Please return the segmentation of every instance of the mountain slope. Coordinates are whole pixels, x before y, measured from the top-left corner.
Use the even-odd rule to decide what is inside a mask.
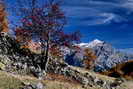
[[[111,68],[117,64],[125,62],[129,60],[133,59],[133,56],[127,54],[117,50],[118,49],[113,48],[111,44],[110,46],[110,44],[103,41],[101,41],[97,39],[89,43],[84,43],[76,44],[76,46],[78,46],[82,49],[88,48],[92,49],[95,53],[95,54],[97,57],[95,64],[95,66],[94,70],[100,72],[98,71],[103,71]],[[82,56],[84,55],[80,54],[81,55],[79,59],[82,59]],[[76,55],[72,57],[76,58],[75,57]]]
[[[99,87],[102,89],[110,89],[115,88],[121,85],[122,82],[118,83],[118,80],[116,79],[101,75],[97,74],[93,72],[88,72],[90,71],[83,69],[85,68],[80,68],[71,66],[64,62],[59,60],[60,59],[54,59],[53,57],[49,57],[50,60],[48,66],[47,73],[51,73],[55,76],[56,75],[56,78],[51,77],[51,76],[47,78],[47,76],[42,76],[42,72],[43,72],[41,69],[36,68],[34,71],[34,65],[30,66],[26,67],[28,66],[24,63],[31,63],[33,62],[28,62],[31,60],[35,60],[35,64],[39,63],[36,61],[40,56],[38,55],[32,54],[31,53],[29,57],[28,55],[25,56],[21,54],[25,51],[20,52],[22,51],[19,50],[19,52],[15,50],[16,48],[12,47],[13,45],[11,44],[16,44],[18,43],[14,43],[15,40],[10,41],[8,37],[9,36],[3,36],[1,40],[0,41],[6,43],[0,49],[4,48],[2,51],[1,55],[3,55],[7,57],[7,59],[5,58],[3,58],[5,61],[9,59],[13,61],[15,61],[13,60],[17,61],[17,65],[16,64],[16,62],[12,62],[14,63],[10,66],[7,65],[8,67],[9,68],[4,70],[9,72],[1,72],[0,70],[0,73],[2,73],[2,75],[0,75],[0,77],[2,81],[2,84],[0,81],[1,86],[0,87],[2,89],[13,89],[16,84],[16,88],[15,89],[24,89],[26,88],[19,88],[19,86],[30,87],[38,87],[38,84],[38,83],[34,85],[29,84],[29,83],[25,85],[25,80],[27,83],[27,81],[32,83],[32,82],[42,82],[41,85],[39,84],[40,87],[42,84],[46,85],[47,88],[46,89],[66,89],[99,89]],[[40,76],[42,80],[39,80],[33,77],[29,77],[20,75],[21,74],[17,75],[17,73],[13,71],[8,70],[13,68],[14,67],[15,67],[17,72],[22,71],[20,70],[27,72],[32,72],[33,74],[37,74],[40,79]],[[57,76],[58,75],[60,75],[66,77],[63,80],[69,78],[73,80],[75,81],[72,82],[60,81],[58,81],[62,79],[58,79]],[[76,81],[81,84],[79,85],[74,83],[76,82],[73,82]],[[33,89],[40,89],[40,88],[30,88]],[[1,63],[3,63],[4,64],[3,60]],[[29,55],[29,52],[25,52],[28,53]],[[7,50],[10,49],[10,51]],[[44,89],[42,87],[41,89]],[[42,79],[45,78],[44,80]],[[26,61],[27,59],[28,61]],[[15,66],[13,66],[14,64]],[[30,69],[31,67],[31,71]],[[24,82],[24,86],[23,84]],[[18,48],[19,49],[19,46]],[[9,83],[6,83],[7,82]]]
[[[107,71],[103,72],[102,73],[102,74],[107,75],[109,76],[118,78],[123,77],[129,80],[132,80],[133,78],[133,69],[132,71],[133,67],[133,60],[130,60],[130,61],[120,64],[119,64]]]

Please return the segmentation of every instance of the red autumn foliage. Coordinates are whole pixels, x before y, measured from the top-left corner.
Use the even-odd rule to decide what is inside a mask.
[[[6,19],[7,14],[5,10],[5,6],[3,2],[0,2],[0,32],[8,32],[9,31],[8,27],[8,23],[7,18]]]
[[[15,36],[16,34],[16,39],[17,41],[22,43],[27,42],[31,40],[30,33],[30,31],[19,28],[16,28],[15,33],[16,33]],[[26,38],[25,39],[25,37],[26,37]]]
[[[34,40],[37,39],[38,42],[41,42],[41,48],[45,50],[42,51],[42,55],[45,55],[45,60],[48,60],[48,57],[49,53],[57,56],[61,54],[60,49],[61,45],[62,46],[72,47],[74,42],[78,42],[80,39],[80,33],[78,32],[73,33],[69,34],[66,34],[63,30],[64,26],[66,23],[66,19],[64,14],[63,11],[61,11],[59,3],[51,2],[52,3],[45,5],[47,6],[37,6],[35,2],[37,0],[32,0],[30,1],[34,2],[31,6],[33,7],[29,8],[28,7],[29,11],[27,9],[28,14],[24,13],[22,19],[21,23],[22,25],[18,28],[21,28],[22,31],[16,31],[16,34],[21,34],[22,35],[22,39],[30,38]],[[28,43],[28,40],[24,40],[25,42],[23,43]],[[24,33],[22,32],[23,30],[24,32]],[[26,32],[24,31],[27,30]],[[27,35],[28,33],[28,37]],[[19,35],[15,35],[17,36]]]

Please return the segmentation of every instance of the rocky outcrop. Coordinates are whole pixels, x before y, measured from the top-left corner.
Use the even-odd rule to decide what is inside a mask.
[[[5,33],[1,33],[0,36],[0,69],[3,70],[10,72],[21,73],[23,74],[32,73],[36,76],[38,77],[39,75],[39,77],[43,75],[44,74],[40,74],[43,72],[42,69],[41,71],[39,67],[41,55],[32,53],[29,49],[27,49],[21,48],[21,45],[14,39],[16,38],[14,38],[9,35]]]
[[[102,41],[99,40],[95,40],[89,43],[85,43],[75,44],[78,46],[82,49],[89,48],[93,50],[97,58],[96,59],[94,69],[95,72],[99,72],[104,71],[110,69],[120,63],[122,63],[130,60],[133,59],[133,55],[131,55],[121,52],[114,48],[109,43]],[[77,64],[77,60],[82,60],[80,61],[78,63],[78,64],[82,65],[83,56],[83,55],[82,51],[80,54],[77,54],[81,56],[77,56],[76,54],[71,56],[71,55],[68,51],[68,55],[70,55],[71,59],[75,60],[74,61],[73,63],[70,64],[72,65],[76,66],[74,65]],[[66,57],[66,60],[68,60],[70,59]],[[69,65],[70,63],[68,61]],[[77,66],[79,66],[79,65],[75,65]]]
[[[105,42],[104,42],[100,44],[96,44],[98,45],[92,48],[94,50],[97,57],[97,59],[95,63],[95,69],[94,67],[95,71],[104,71],[110,69],[120,63],[122,63],[132,59],[133,56],[131,56],[122,52],[118,51],[116,51],[118,50],[114,48],[109,44]]]
[[[94,67],[95,71],[103,71],[107,70],[120,63],[128,61],[130,58],[129,59],[128,55],[125,54],[120,52],[116,51],[116,49],[114,48],[109,44],[105,42],[104,42],[100,44],[98,44],[94,47],[92,48],[94,51],[97,57],[95,64],[95,69]]]
[[[60,74],[70,77],[75,80],[84,85],[82,86],[84,87],[88,86],[95,87],[93,86],[98,87],[102,89],[113,89],[119,87],[123,82],[120,78],[119,80],[117,79],[112,80],[114,81],[105,80],[102,78],[100,78],[94,74],[89,72],[86,72],[82,73],[81,71],[77,70],[73,67],[66,64],[66,63],[54,61],[50,61],[49,67],[48,68],[48,72],[57,73],[55,74]]]
[[[17,50],[18,46],[19,45],[15,43],[15,40],[8,35],[3,33],[1,33],[0,36],[0,66],[1,64],[0,69],[3,70],[4,70],[9,63],[12,59],[11,58],[12,54],[13,56]]]

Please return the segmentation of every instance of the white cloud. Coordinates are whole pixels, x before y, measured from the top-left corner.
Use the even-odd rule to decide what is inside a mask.
[[[70,23],[73,23],[79,25],[96,25],[105,24],[109,24],[113,22],[118,23],[125,22],[129,20],[131,21],[132,19],[127,15],[131,15],[133,11],[133,0],[81,0],[83,1],[79,0],[71,0],[71,2],[67,0],[65,0],[65,1],[62,7],[63,7],[67,17],[70,18]]]
[[[106,18],[103,20],[103,23],[107,24],[105,23],[111,23],[112,21],[116,23],[118,23],[122,21],[126,21],[126,19],[120,16],[113,13],[103,13],[100,15]]]

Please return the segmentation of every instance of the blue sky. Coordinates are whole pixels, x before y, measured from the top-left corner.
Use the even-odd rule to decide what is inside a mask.
[[[82,41],[84,42],[88,42],[95,39],[103,40],[110,43],[111,44],[115,47],[118,48],[133,48],[133,0],[74,0],[68,1],[70,0],[65,0],[62,6],[65,12],[68,19],[68,24],[65,28],[67,32],[68,31],[70,32],[78,29],[79,30],[80,30],[83,35]]]
[[[83,42],[88,42],[92,40],[97,39],[105,41],[111,44],[116,48],[121,48],[119,49],[128,48],[133,48],[133,0],[61,0],[63,1],[62,6],[61,6],[68,20],[67,24],[65,27],[65,31],[68,32],[72,32],[78,30],[80,30],[83,36],[81,40]],[[10,5],[10,6],[14,7],[13,3],[14,5],[15,0],[7,0]]]

